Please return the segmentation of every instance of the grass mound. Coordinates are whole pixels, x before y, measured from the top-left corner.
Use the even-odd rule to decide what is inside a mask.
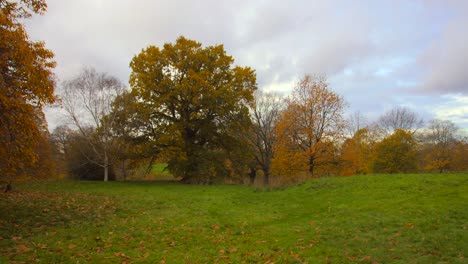
[[[259,191],[249,186],[192,186],[163,182],[67,182],[24,184],[14,193],[0,195],[0,261],[55,263],[231,263],[417,263],[466,263],[468,255],[468,174],[463,174],[427,175],[384,175],[318,179],[298,186],[276,191]]]

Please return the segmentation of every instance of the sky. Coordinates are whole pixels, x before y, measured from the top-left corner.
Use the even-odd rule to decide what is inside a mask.
[[[447,119],[468,132],[468,0],[331,0],[277,1],[255,0],[200,0],[196,1],[174,0],[48,0],[48,12],[42,16],[34,16],[25,23],[31,39],[44,41],[47,47],[54,52],[57,65],[55,72],[59,84],[74,77],[83,66],[90,66],[119,78],[122,82],[127,83],[130,72],[129,64],[132,58],[149,45],[161,46],[182,36],[201,42],[204,46],[223,44],[227,53],[233,56],[236,65],[249,66],[256,70],[259,89],[288,95],[300,77],[306,74],[326,75],[333,90],[344,97],[348,105],[345,113],[350,114],[359,111],[372,123],[383,113],[395,107],[408,107],[426,121],[433,119]],[[48,108],[46,114],[51,130],[62,121],[59,108]]]

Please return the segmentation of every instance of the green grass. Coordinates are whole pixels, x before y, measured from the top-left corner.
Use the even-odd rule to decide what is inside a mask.
[[[166,169],[167,165],[166,163],[156,163],[152,165],[151,173],[163,174],[170,175],[169,171]]]
[[[147,170],[147,166],[143,166],[139,168],[135,176],[130,176],[130,180],[154,181],[174,181],[175,179],[170,172],[166,169],[167,167],[167,163],[154,163],[151,168],[149,172]]]
[[[33,183],[19,186],[15,193],[0,195],[0,262],[85,263],[305,263],[467,263],[468,251],[468,174],[384,175],[318,179],[298,186],[276,191],[264,191],[245,186],[194,186],[160,182],[75,182]]]

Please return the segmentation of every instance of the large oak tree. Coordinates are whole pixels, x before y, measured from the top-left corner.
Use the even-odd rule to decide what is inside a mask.
[[[132,108],[136,113],[126,113],[130,120],[135,117],[144,122],[135,122],[142,128],[134,130],[134,136],[148,135],[148,141],[152,143],[154,151],[161,152],[169,161],[169,170],[177,177],[181,177],[184,182],[208,183],[213,181],[224,164],[223,160],[240,145],[239,139],[236,135],[238,131],[247,129],[250,123],[248,105],[253,99],[253,91],[257,89],[255,71],[248,67],[233,66],[234,61],[232,57],[227,55],[222,45],[202,47],[201,43],[181,37],[174,43],[165,43],[162,49],[151,45],[134,57],[130,64],[132,71],[130,78],[131,94],[137,104]]]

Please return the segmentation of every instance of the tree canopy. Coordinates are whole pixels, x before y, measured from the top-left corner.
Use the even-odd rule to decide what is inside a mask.
[[[248,109],[248,105],[253,99],[253,92],[256,88],[256,78],[254,70],[248,67],[233,66],[234,61],[232,57],[227,55],[222,45],[202,47],[201,43],[181,37],[174,43],[167,43],[161,48],[154,46],[150,46],[134,57],[130,64],[132,71],[130,78],[132,92],[128,95],[134,98],[136,107],[130,108],[137,112],[127,114],[127,116],[137,116],[142,120],[140,129],[135,130],[135,136],[146,134],[149,141],[153,142],[156,151],[162,150],[169,161],[169,170],[174,174],[187,182],[211,182],[213,175],[218,173],[227,155],[237,146],[238,138],[233,135],[235,131],[247,129],[250,121]]]
[[[321,153],[325,153],[323,141],[336,139],[342,134],[345,127],[343,112],[345,105],[344,99],[339,95],[331,90],[324,76],[317,76],[305,75],[297,84],[293,91],[291,96],[286,100],[287,107],[281,114],[280,120],[277,129],[279,139],[276,148],[278,154],[275,158],[278,165],[288,168],[297,167],[293,163],[300,163],[298,169],[306,169],[310,175],[313,175],[314,170]]]
[[[411,132],[397,128],[394,133],[384,139],[375,145],[375,149],[374,172],[381,173],[407,173],[416,170],[417,165],[416,158],[416,142]]]
[[[44,125],[42,106],[55,102],[54,91],[54,81],[52,70],[55,66],[53,53],[45,47],[45,43],[31,41],[20,20],[29,17],[33,13],[43,14],[47,7],[44,0],[25,0],[21,1],[0,1],[0,175],[10,179],[23,173],[25,167],[32,165],[37,159],[37,145],[42,137],[40,127]]]
[[[294,85],[291,95],[284,97],[257,90],[256,73],[251,67],[235,66],[233,57],[227,54],[223,45],[204,46],[199,42],[183,37],[159,47],[149,45],[131,59],[130,90],[113,77],[88,67],[63,84],[61,104],[69,115],[69,123],[55,131],[50,139],[42,107],[56,101],[54,94],[55,80],[52,71],[55,67],[54,54],[41,42],[31,41],[22,23],[33,14],[43,14],[47,8],[45,0],[0,0],[0,183],[8,182],[20,175],[42,175],[55,166],[51,160],[54,155],[58,168],[66,168],[68,174],[83,179],[98,179],[103,170],[103,178],[125,179],[128,170],[141,171],[143,166],[155,162],[164,163],[175,178],[187,183],[213,183],[230,178],[226,182],[242,182],[248,174],[253,185],[259,171],[265,185],[277,181],[299,181],[313,176],[379,173],[415,172],[420,170],[437,171],[463,171],[467,169],[468,139],[460,136],[455,125],[449,121],[435,120],[422,130],[423,122],[410,108],[396,107],[385,113],[375,123],[368,123],[365,116],[358,111],[345,120],[343,114],[347,104],[342,96],[332,90],[325,76],[305,75]],[[147,166],[145,174],[151,171],[152,166]]]

